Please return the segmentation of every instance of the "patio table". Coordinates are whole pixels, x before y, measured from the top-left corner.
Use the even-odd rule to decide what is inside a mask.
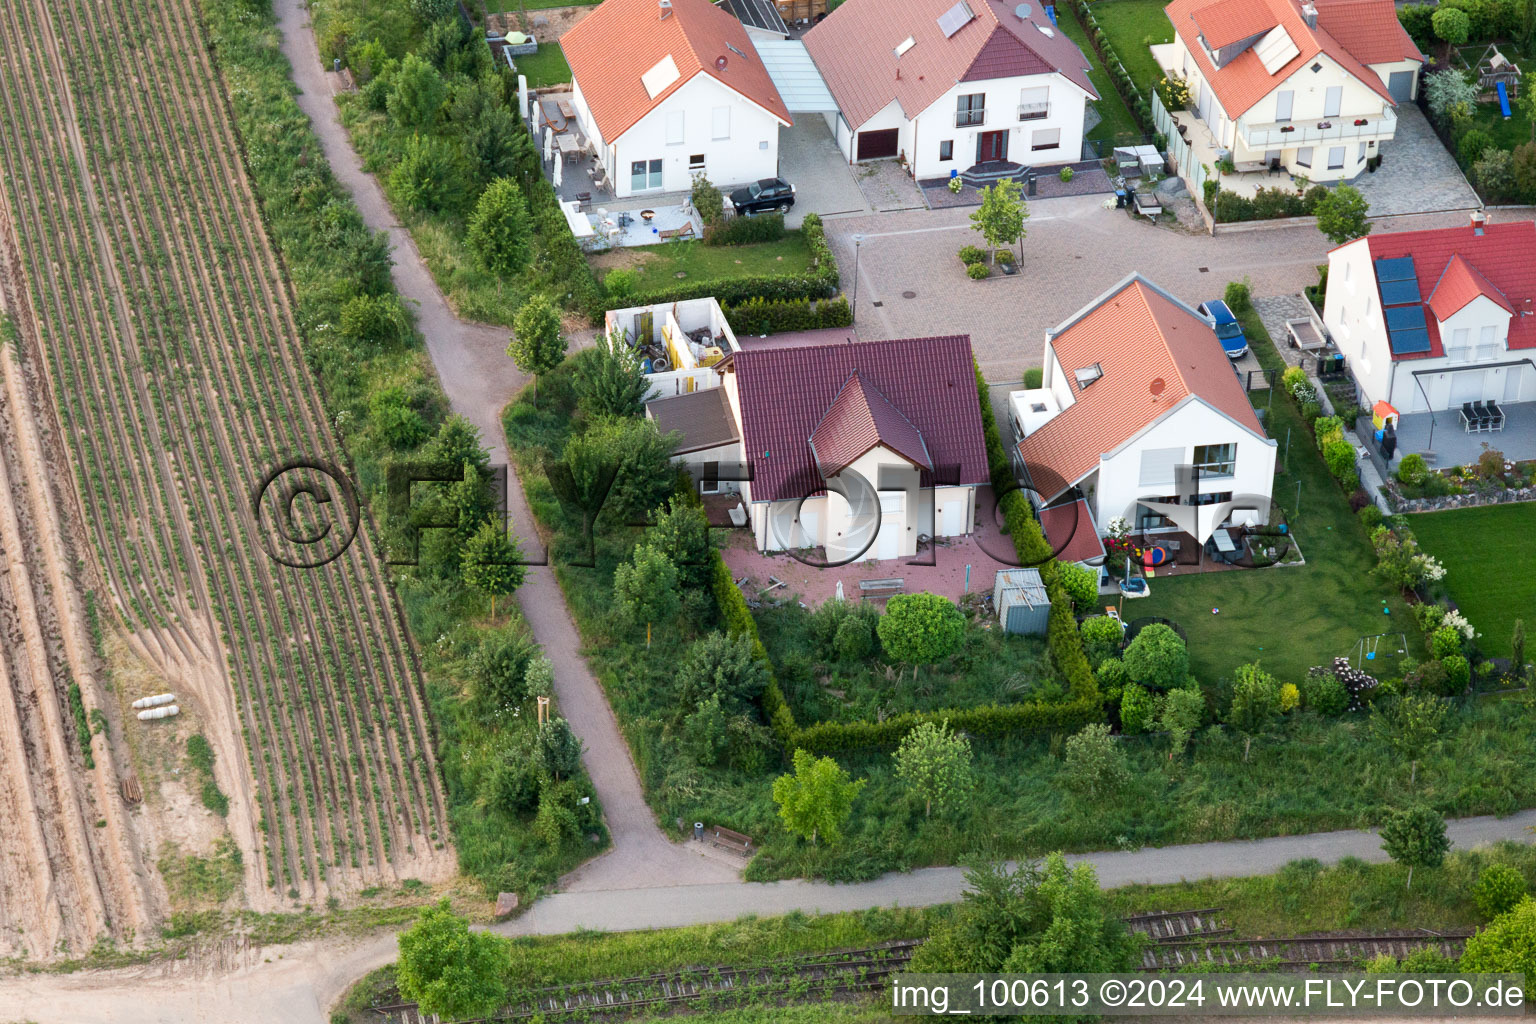
[[[1212,536],[1218,552],[1222,554],[1230,554],[1236,552],[1236,546],[1232,540],[1230,534],[1224,529],[1216,529]]]

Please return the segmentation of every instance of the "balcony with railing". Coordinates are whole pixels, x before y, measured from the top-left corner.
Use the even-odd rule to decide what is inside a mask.
[[[957,128],[981,126],[985,124],[986,116],[985,108],[958,109],[955,116],[955,124]]]
[[[1324,117],[1314,121],[1298,121],[1251,123],[1241,117],[1238,121],[1238,131],[1246,146],[1252,150],[1272,150],[1341,142],[1351,140],[1381,139],[1394,135],[1396,126],[1396,115],[1389,107],[1379,112],[1365,115]]]
[[[1034,103],[1021,103],[1018,108],[1018,120],[1023,121],[1048,118],[1049,114],[1049,101]]]

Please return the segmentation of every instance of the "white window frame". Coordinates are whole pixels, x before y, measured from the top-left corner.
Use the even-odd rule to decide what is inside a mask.
[[[1031,132],[1031,151],[1037,151],[1059,149],[1061,145],[1061,128],[1050,128],[1048,129],[1039,129]],[[1043,136],[1050,141],[1041,141]]]
[[[1343,146],[1334,146],[1329,148],[1327,159],[1327,169],[1331,170],[1344,168],[1347,157],[1347,147]]]
[[[1237,449],[1236,441],[1210,445],[1200,445],[1195,447],[1193,465],[1199,472],[1200,478],[1227,478],[1235,476]]]
[[[1290,122],[1294,111],[1294,90],[1286,90],[1279,90],[1276,94],[1276,122]]]

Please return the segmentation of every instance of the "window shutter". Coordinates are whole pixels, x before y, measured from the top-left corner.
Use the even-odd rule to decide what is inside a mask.
[[[1174,483],[1176,478],[1176,467],[1184,460],[1185,449],[1181,447],[1158,449],[1145,449],[1141,454],[1139,486],[1144,487],[1164,485]]]
[[[680,109],[668,112],[666,126],[666,144],[671,145],[683,143],[685,138],[685,111]]]
[[[713,108],[712,115],[712,138],[717,140],[730,138],[730,106],[721,106]]]

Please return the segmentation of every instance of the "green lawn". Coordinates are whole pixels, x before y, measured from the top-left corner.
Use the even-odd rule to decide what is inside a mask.
[[[1149,45],[1167,43],[1173,40],[1173,27],[1164,11],[1165,4],[1158,0],[1103,0],[1092,5],[1091,10],[1132,79],[1149,96],[1163,74],[1150,53]]]
[[[1424,550],[1440,559],[1448,571],[1443,582],[1458,606],[1483,635],[1478,643],[1489,655],[1507,657],[1512,654],[1511,635],[1515,618],[1524,618],[1528,629],[1536,633],[1536,549],[1523,542],[1533,516],[1529,505],[1512,504],[1413,515],[1408,523]]]
[[[792,230],[780,241],[738,246],[709,246],[700,241],[666,242],[651,246],[618,248],[594,256],[591,261],[600,278],[615,267],[628,266],[635,270],[639,278],[638,287],[642,291],[670,284],[683,275],[690,281],[723,279],[753,275],[788,275],[802,273],[810,267],[811,253],[800,231]]]
[[[571,6],[595,5],[601,0],[522,0],[487,0],[485,5],[488,13],[495,13],[522,10],[530,11]]]
[[[1389,631],[1406,633],[1410,654],[1419,654],[1420,636],[1410,611],[1400,598],[1371,574],[1375,560],[1367,535],[1322,460],[1293,403],[1277,391],[1270,414],[1270,433],[1280,444],[1273,496],[1286,512],[1307,565],[1152,579],[1150,597],[1127,605],[1126,616],[1161,615],[1177,621],[1188,635],[1193,671],[1204,681],[1230,676],[1240,664],[1259,660],[1283,681],[1297,681],[1309,668],[1349,654],[1361,636]],[[1280,361],[1255,315],[1243,318],[1250,342],[1267,367]],[[1266,392],[1254,392],[1255,404],[1270,405]],[[1284,471],[1287,430],[1290,434],[1289,472]],[[1300,513],[1296,508],[1298,480],[1300,484]],[[1380,671],[1393,675],[1389,662]]]
[[[571,82],[571,72],[558,43],[540,44],[537,54],[513,58],[519,72],[527,77],[527,83],[530,89]]]
[[[1073,13],[1063,6],[1058,8],[1058,25],[1079,48],[1090,65],[1089,78],[1100,99],[1093,104],[1103,119],[1086,135],[1089,141],[1112,143],[1119,141],[1129,141],[1130,137],[1141,138],[1141,132],[1132,115],[1116,91],[1107,72],[1091,47],[1081,24]]]

